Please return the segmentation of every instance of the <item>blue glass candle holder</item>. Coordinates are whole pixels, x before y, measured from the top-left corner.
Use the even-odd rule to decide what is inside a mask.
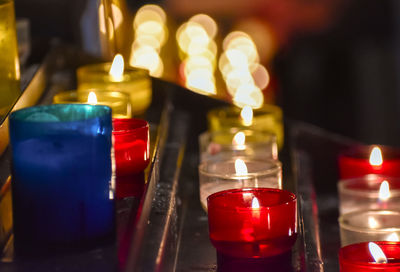
[[[107,106],[75,104],[61,104],[57,105],[40,106],[27,108],[13,112],[10,117],[10,138],[12,150],[12,187],[15,248],[17,252],[30,252],[38,247],[52,250],[59,249],[89,247],[114,240],[115,222],[111,153],[112,143],[111,139],[112,127],[111,109]]]

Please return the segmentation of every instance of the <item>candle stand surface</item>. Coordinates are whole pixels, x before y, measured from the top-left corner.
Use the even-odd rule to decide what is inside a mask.
[[[28,271],[33,272],[62,271],[141,271],[146,272],[155,271],[204,272],[217,271],[217,254],[209,239],[207,216],[199,201],[199,181],[197,169],[199,164],[198,136],[207,129],[206,114],[211,109],[227,105],[227,103],[194,93],[176,85],[160,80],[152,79],[153,90],[152,105],[142,117],[150,123],[151,158],[149,166],[146,171],[146,183],[142,197],[127,197],[117,201],[117,243],[107,246],[58,256],[27,259],[14,258],[12,250],[12,236],[9,217],[11,209],[9,196],[10,186],[9,172],[10,150],[6,151],[0,158],[0,237],[0,244],[2,255],[0,262],[0,272]],[[338,214],[336,189],[337,173],[335,157],[340,150],[352,144],[349,140],[325,132],[311,126],[285,120],[286,143],[278,155],[283,164],[283,188],[296,193],[298,200],[299,224],[298,237],[293,250],[286,255],[270,261],[272,271],[338,271],[339,229],[337,221]],[[49,104],[56,91],[67,90],[73,88],[76,67],[94,60],[71,48],[57,48],[55,57],[47,58],[53,68],[45,71],[46,76],[41,75],[42,84],[46,86],[45,91],[38,104]],[[83,63],[76,63],[77,59]]]

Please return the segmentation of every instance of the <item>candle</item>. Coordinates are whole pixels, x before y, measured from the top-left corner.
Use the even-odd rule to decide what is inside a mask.
[[[343,214],[357,210],[380,209],[397,209],[400,205],[400,178],[387,177],[379,175],[371,174],[363,177],[351,179],[344,179],[339,181],[338,186],[340,209],[340,213]]]
[[[201,204],[206,211],[207,209],[207,203],[206,198],[210,195],[217,192],[229,189],[255,187],[282,188],[282,172],[281,163],[276,160],[259,159],[253,158],[240,157],[221,161],[208,161],[204,162],[199,165],[200,195]]]
[[[211,195],[207,198],[208,211],[209,229],[210,239],[218,254],[238,258],[264,258],[281,254],[291,250],[297,236],[297,200],[294,194],[284,190],[265,188],[245,188],[222,191]],[[258,204],[254,205],[256,199]]]
[[[396,210],[363,210],[359,211],[356,211],[344,214],[339,217],[341,244],[344,246],[355,243],[370,241],[399,241],[400,229],[400,211]]]
[[[116,177],[141,173],[149,163],[150,154],[149,139],[149,124],[144,120],[132,118],[130,119],[113,119],[113,125],[114,147],[116,166]]]
[[[10,109],[13,104],[21,93],[20,90],[20,78],[19,63],[17,43],[14,10],[14,1],[10,0],[0,1],[0,53],[1,51],[0,60],[0,118],[4,117]]]
[[[264,105],[262,108],[252,111],[250,107],[246,107],[242,110],[237,107],[228,107],[218,108],[210,111],[207,116],[209,128],[209,132],[229,130],[233,127],[244,129],[260,130],[272,133],[276,135],[279,148],[283,147],[283,130],[282,111],[278,106],[268,105]]]
[[[91,89],[91,90],[76,92],[78,91],[67,91],[61,92],[57,94],[53,97],[53,104],[72,104],[76,103],[93,104],[104,105],[110,107],[112,110],[112,118],[128,118],[132,117],[132,113],[131,109],[130,98],[128,94],[123,92],[115,91],[108,91]]]
[[[367,242],[354,244],[346,246],[340,249],[339,254],[340,272],[358,272],[375,271],[396,272],[400,271],[400,242],[394,242],[382,241],[380,242],[371,243]],[[382,262],[382,256],[377,256],[380,249],[384,255],[384,259]],[[380,248],[378,249],[370,244],[374,244]]]
[[[116,189],[115,196],[116,194],[116,199],[121,199],[129,197],[134,197],[141,198],[142,195],[144,191],[145,179],[145,175],[143,171],[142,172],[135,174],[128,175],[122,176],[117,176],[116,179]]]
[[[124,67],[120,57],[116,57],[113,63],[101,63],[88,65],[78,68],[77,73],[78,92],[85,91],[92,89],[96,89],[114,91],[121,91],[129,94],[133,113],[138,114],[145,112],[151,102],[152,91],[151,88],[151,81],[146,70],[130,67]]]
[[[249,157],[249,156],[268,159],[278,159],[278,152],[276,140],[276,136],[270,133],[261,131],[232,129],[227,131],[220,131],[211,133],[209,132],[202,133],[199,137],[199,141],[201,161],[210,160],[218,161],[228,157],[237,156],[244,156]]]
[[[372,146],[358,146],[345,151],[340,155],[338,160],[340,176],[343,179],[358,177],[370,174],[378,174],[395,177],[400,177],[400,150],[394,149],[395,148]]]
[[[66,248],[76,248],[96,245],[112,241],[114,237],[114,208],[111,163],[111,135],[112,131],[111,112],[110,107],[78,104],[71,105],[63,104],[27,108],[13,112],[10,117],[10,135],[12,150],[12,191],[15,246],[17,253],[62,250]]]

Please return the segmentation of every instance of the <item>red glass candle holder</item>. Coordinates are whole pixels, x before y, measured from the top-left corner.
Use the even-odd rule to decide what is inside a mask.
[[[126,176],[140,173],[146,168],[149,163],[150,154],[149,141],[149,124],[144,120],[132,118],[130,119],[113,119],[113,125],[114,147],[116,167],[116,176]]]
[[[264,258],[281,254],[290,250],[295,242],[297,237],[297,200],[295,195],[288,191],[278,189],[266,188],[246,188],[242,189],[235,189],[223,191],[210,195],[207,199],[208,208],[209,230],[210,239],[219,254],[240,258]],[[256,198],[257,206],[254,205]]]
[[[342,152],[339,156],[338,162],[340,178],[345,179],[359,177],[370,174],[377,174],[394,177],[400,177],[400,150],[393,148],[378,146],[381,150],[383,161],[381,165],[371,165],[369,161],[370,156],[373,146],[358,146]]]
[[[384,242],[375,242],[382,250],[388,259],[388,263],[376,263],[370,253],[368,246],[368,242],[361,243],[349,245],[344,247],[340,249],[339,254],[340,272],[362,272],[375,271],[396,272],[400,271],[400,242]]]

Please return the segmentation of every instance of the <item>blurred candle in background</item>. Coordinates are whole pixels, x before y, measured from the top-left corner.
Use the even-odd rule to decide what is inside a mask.
[[[14,0],[4,0],[0,2],[0,78],[0,118],[4,116],[9,110],[20,94],[20,81],[19,83],[20,75],[18,53],[15,22],[14,7]]]

